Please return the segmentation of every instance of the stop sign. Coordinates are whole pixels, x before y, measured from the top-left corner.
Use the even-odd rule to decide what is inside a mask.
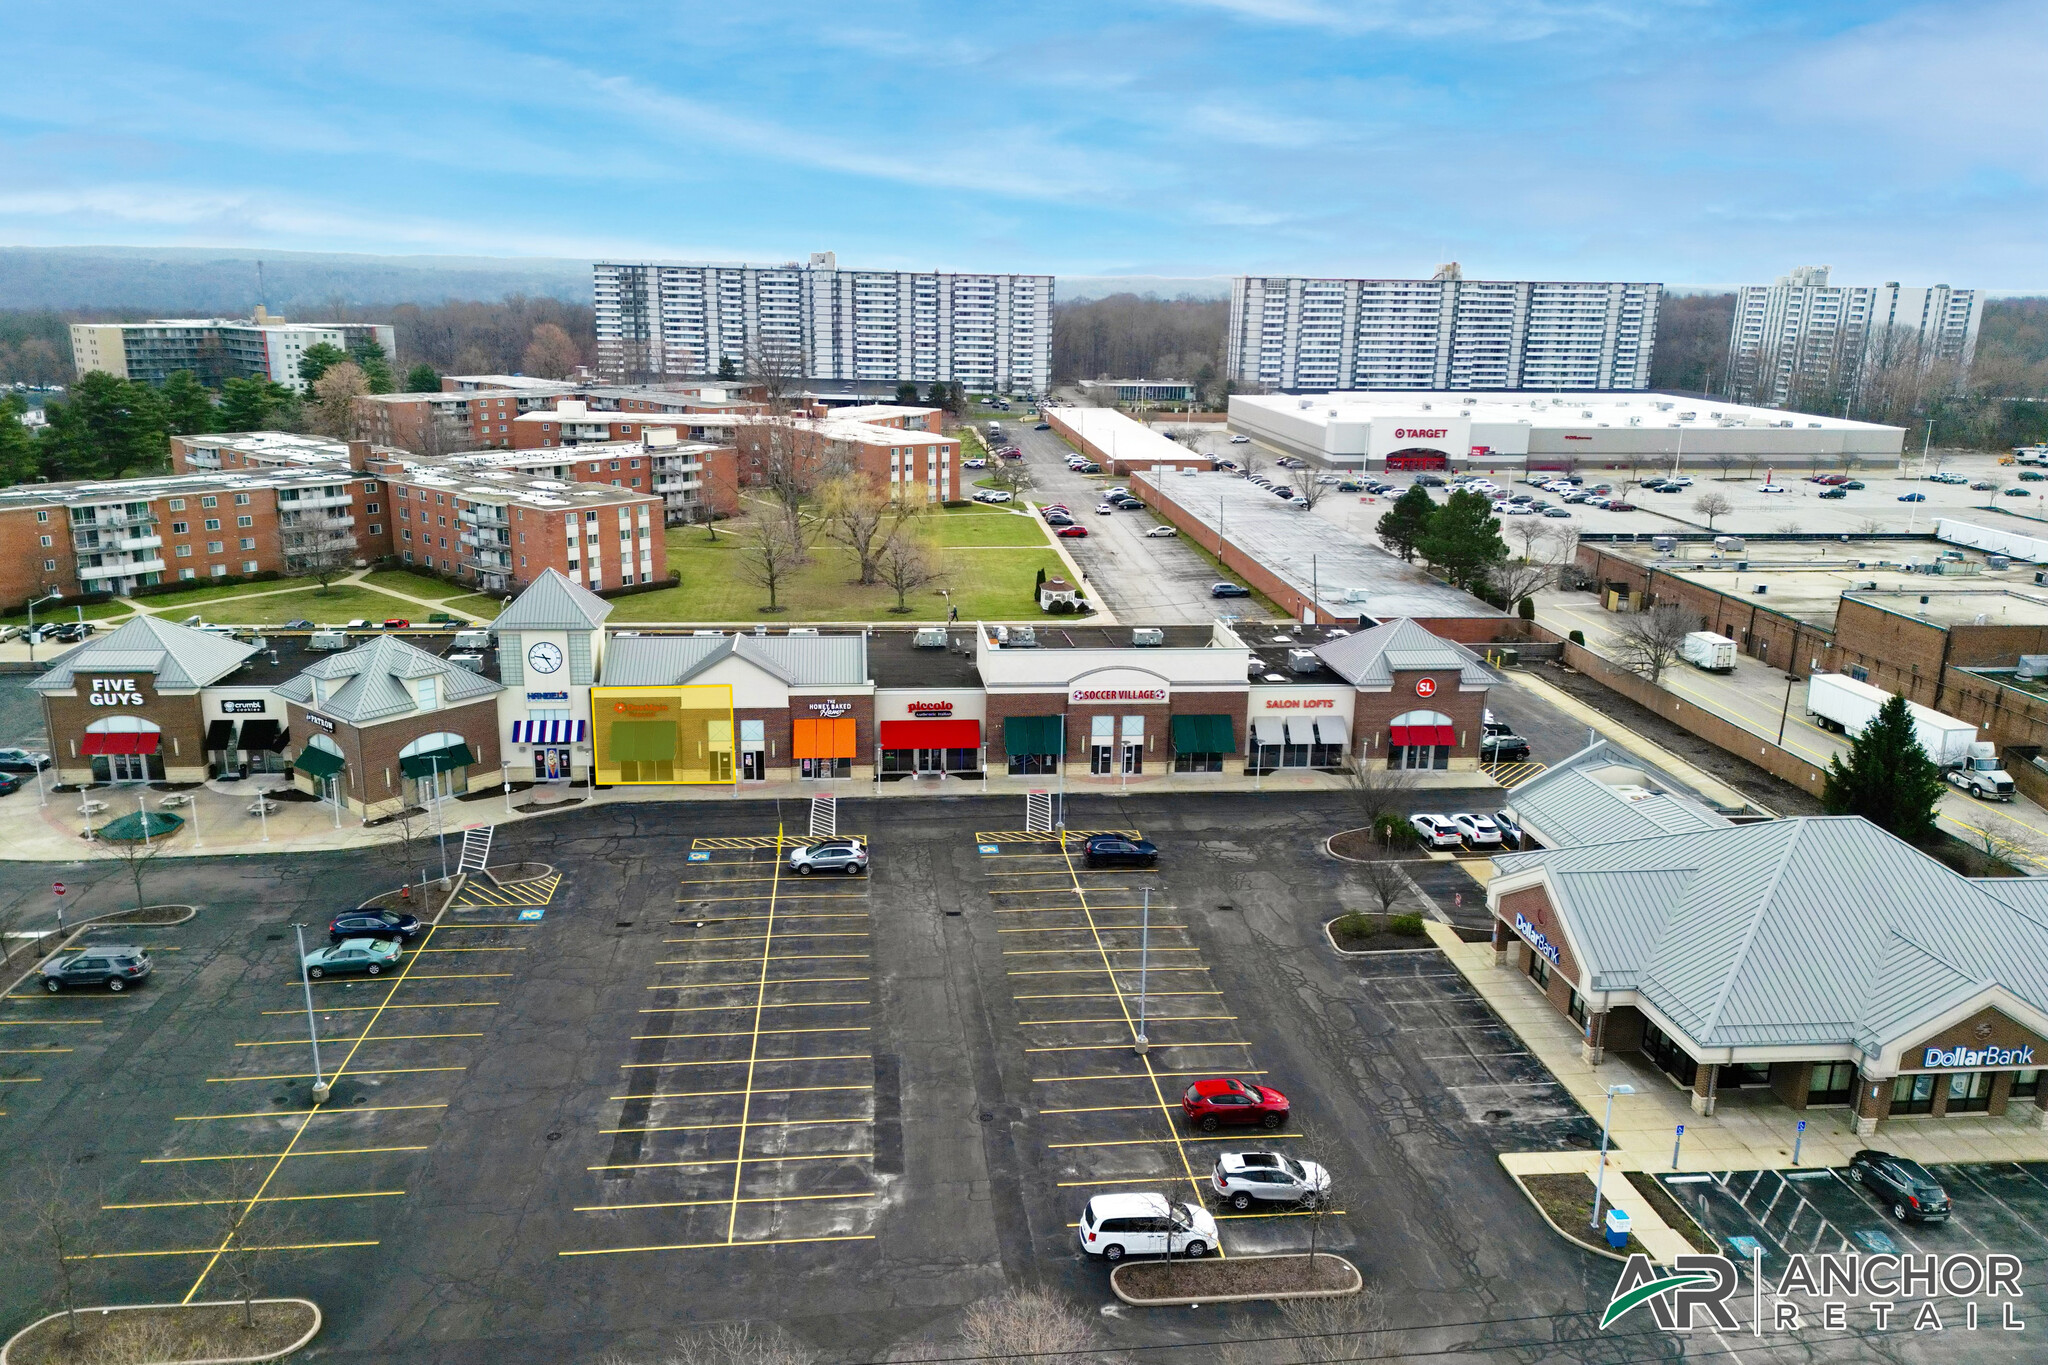
[[[63,896],[66,892],[65,884],[60,881],[53,883],[53,893],[59,896]]]

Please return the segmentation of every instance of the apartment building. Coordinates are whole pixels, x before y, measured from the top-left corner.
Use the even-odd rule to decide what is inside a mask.
[[[880,426],[831,418],[761,417],[737,419],[732,427],[739,483],[756,486],[773,481],[777,469],[792,464],[822,471],[845,469],[861,472],[898,498],[941,503],[959,499],[959,440],[928,431]]]
[[[1227,372],[1238,382],[1291,392],[1395,390],[1628,390],[1648,387],[1662,285],[1655,283],[1466,280],[1454,263],[1427,280],[1335,279],[1295,277],[1238,277],[1233,283]]]
[[[821,419],[827,418],[903,430],[917,430],[935,433],[942,433],[943,409],[884,404],[869,404],[834,407],[821,403],[815,403],[809,415]]]
[[[457,455],[431,463],[448,469],[501,470],[571,482],[601,484],[660,495],[663,501],[665,525],[685,525],[737,513],[736,453],[732,445],[682,441],[672,427],[647,427],[639,438],[589,442],[573,446]]]
[[[356,323],[291,323],[259,308],[251,319],[160,319],[128,323],[73,323],[70,328],[75,370],[81,375],[95,371],[156,385],[178,370],[189,370],[207,387],[218,388],[229,378],[261,377],[304,392],[298,366],[306,351],[322,343],[346,350],[353,342],[374,341],[389,359],[396,357],[395,332],[390,324]]]
[[[814,380],[883,382],[948,380],[987,392],[1041,393],[1050,385],[1053,278],[1047,275],[841,270],[833,252],[819,252],[802,264],[598,263],[593,267],[599,371],[606,379],[643,381],[665,375],[704,375],[727,365],[748,373],[767,363]]]
[[[514,422],[526,413],[550,407],[560,397],[578,392],[575,385],[550,381],[542,385],[487,389],[465,388],[439,392],[365,395],[357,400],[356,410],[362,433],[374,442],[430,456],[475,449],[512,448],[515,437]]]
[[[1730,340],[1731,390],[1744,401],[1779,406],[1819,405],[1829,407],[1855,399],[1880,371],[1905,366],[1926,372],[1940,362],[1956,366],[1959,383],[1973,363],[1982,312],[1980,292],[1941,284],[1920,288],[1889,281],[1879,286],[1839,286],[1830,283],[1831,266],[1798,267],[1768,286],[1744,286],[1738,293]]]

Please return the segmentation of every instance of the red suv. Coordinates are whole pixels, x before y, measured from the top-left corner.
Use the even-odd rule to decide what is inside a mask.
[[[1258,1125],[1270,1129],[1279,1127],[1287,1120],[1290,1102],[1280,1091],[1231,1078],[1213,1078],[1198,1081],[1186,1088],[1181,1101],[1183,1112],[1190,1124],[1204,1131],[1213,1131],[1221,1125]]]

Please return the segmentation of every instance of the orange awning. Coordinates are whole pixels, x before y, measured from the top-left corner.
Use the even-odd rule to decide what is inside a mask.
[[[792,721],[793,732],[792,755],[793,760],[856,758],[856,723],[852,717],[831,719],[796,719]]]

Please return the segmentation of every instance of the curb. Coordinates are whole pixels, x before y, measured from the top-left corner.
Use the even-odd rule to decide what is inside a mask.
[[[1313,1290],[1271,1291],[1262,1293],[1169,1298],[1135,1298],[1125,1292],[1118,1281],[1126,1265],[1120,1265],[1110,1274],[1111,1289],[1122,1302],[1135,1306],[1160,1307],[1303,1299],[1344,1297],[1359,1293],[1363,1286],[1362,1272],[1347,1259],[1327,1252],[1317,1252],[1315,1256],[1341,1262],[1351,1271],[1354,1282],[1350,1288]],[[1240,1262],[1303,1259],[1300,1253],[1291,1255],[1235,1258]],[[1126,1264],[1159,1264],[1150,1261]],[[1223,1262],[1203,1262],[1200,1264],[1223,1264]]]
[[[1346,950],[1337,945],[1332,928],[1340,916],[1323,922],[1322,930],[1332,949],[1343,958],[1372,958],[1397,953],[1443,952],[1442,947],[1433,941],[1426,945],[1410,948],[1371,950]]]
[[[324,1316],[317,1303],[305,1298],[262,1298],[251,1300],[252,1304],[292,1303],[305,1305],[313,1311],[313,1324],[303,1336],[289,1346],[269,1354],[234,1357],[214,1357],[174,1362],[169,1365],[249,1365],[284,1358],[305,1347],[319,1332],[324,1324]],[[229,1307],[240,1306],[240,1300],[208,1301],[191,1304],[149,1304],[115,1305],[79,1309],[79,1313],[97,1313],[104,1315],[111,1312],[162,1309]],[[9,1353],[16,1343],[47,1322],[66,1316],[62,1311],[36,1320],[16,1333],[0,1346],[0,1365],[8,1365]]]
[[[134,910],[117,910],[66,926],[67,933],[54,948],[36,953],[33,964],[6,986],[5,993],[12,994],[52,956],[67,949],[78,940],[83,933],[121,915],[132,914]],[[198,912],[198,906],[182,903],[167,903],[163,905],[144,907],[144,911],[182,909],[185,913],[179,918],[156,924],[139,923],[132,926],[138,928],[161,927],[175,927],[193,919]],[[0,1354],[0,1365],[4,1365],[4,1354]]]
[[[1627,1262],[1628,1256],[1603,1247],[1595,1247],[1576,1238],[1559,1227],[1534,1194],[1524,1185],[1520,1175],[1506,1168],[1503,1162],[1503,1168],[1519,1190],[1556,1234],[1575,1248],[1619,1262]]]

